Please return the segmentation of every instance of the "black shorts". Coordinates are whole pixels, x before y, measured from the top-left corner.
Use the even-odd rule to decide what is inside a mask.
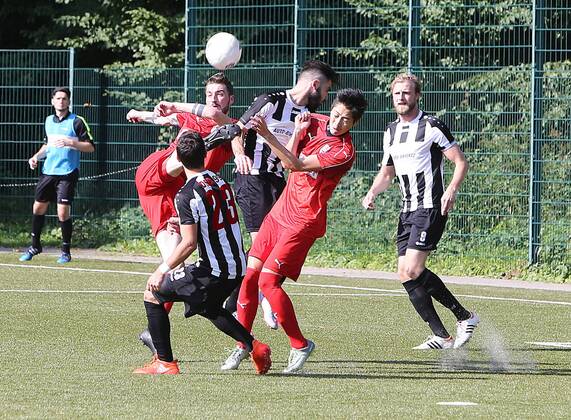
[[[241,278],[235,279],[229,279],[216,277],[211,274],[209,269],[198,267],[194,264],[184,268],[178,269],[167,275],[161,285],[159,291],[152,293],[160,303],[171,302],[184,302],[185,306],[185,317],[190,317],[196,314],[208,314],[212,308],[221,308],[224,302],[240,282]]]
[[[71,204],[74,198],[76,185],[77,185],[79,177],[79,170],[77,169],[66,175],[51,175],[41,174],[37,183],[35,193],[35,201],[42,202],[56,202],[60,204]]]
[[[418,209],[414,212],[400,213],[397,234],[397,247],[399,256],[404,256],[407,249],[414,249],[424,251],[431,251],[437,249],[437,245],[443,234],[448,216],[442,216],[439,208],[432,209]]]
[[[235,173],[235,179],[234,188],[236,196],[236,200],[242,211],[244,221],[246,228],[249,233],[258,232],[263,220],[277,200],[285,188],[286,182],[285,178],[271,173],[265,173],[257,175],[246,175]]]

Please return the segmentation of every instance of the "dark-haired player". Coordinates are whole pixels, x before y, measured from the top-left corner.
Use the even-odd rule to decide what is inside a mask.
[[[40,238],[45,220],[45,215],[51,202],[57,202],[57,212],[62,234],[62,241],[61,254],[57,261],[62,264],[71,261],[71,242],[73,226],[72,224],[71,209],[79,176],[80,153],[90,153],[94,151],[93,139],[88,125],[83,118],[69,111],[71,99],[71,91],[66,87],[58,87],[52,90],[51,103],[55,111],[53,115],[49,115],[45,121],[45,136],[44,143],[38,151],[29,159],[28,164],[33,171],[38,165],[38,161],[45,158],[41,174],[36,187],[32,221],[32,244],[25,253],[20,256],[20,261],[28,261],[43,251]]]
[[[418,105],[421,94],[421,85],[417,78],[410,74],[398,74],[391,84],[392,101],[399,118],[388,126],[384,135],[383,146],[384,154],[381,168],[367,194],[362,200],[364,209],[373,209],[376,196],[388,188],[396,175],[401,189],[403,206],[400,214],[397,233],[398,265],[398,275],[415,309],[435,334],[414,349],[445,349],[462,347],[471,337],[479,321],[478,315],[465,309],[452,294],[439,277],[426,267],[426,261],[431,251],[435,250],[444,230],[448,214],[454,205],[457,193],[468,171],[468,164],[463,153],[446,125],[440,120],[421,111]],[[433,298],[454,313],[457,319],[457,335],[455,341],[444,326],[433,305]],[[453,162],[455,167],[450,184],[444,189],[443,156]]]
[[[345,89],[338,92],[328,117],[322,115],[305,113],[297,116],[291,139],[286,146],[282,145],[269,129],[264,118],[255,115],[250,122],[253,129],[262,136],[286,169],[290,170],[285,190],[264,220],[249,253],[247,270],[239,293],[238,320],[251,331],[256,312],[259,287],[276,313],[279,323],[290,340],[291,350],[285,373],[294,373],[300,370],[315,347],[314,343],[304,337],[300,330],[291,300],[281,286],[285,277],[297,280],[306,257],[315,240],[326,233],[327,203],[340,180],[351,168],[356,156],[349,131],[360,119],[368,103],[360,90]],[[247,351],[240,343],[222,366],[223,370],[236,369],[242,360],[247,357]]]
[[[282,192],[286,184],[283,167],[280,158],[255,130],[251,129],[251,117],[260,116],[265,119],[267,127],[274,137],[284,146],[292,136],[296,116],[309,111],[314,112],[326,98],[331,85],[338,82],[338,75],[329,65],[320,61],[314,60],[304,63],[294,88],[266,93],[259,95],[237,123],[244,128],[244,136],[236,139],[233,143],[235,157],[236,171],[234,187],[238,204],[242,210],[244,223],[253,243],[264,218],[268,213]],[[268,317],[268,308],[264,308],[264,321],[273,328],[277,328],[276,318]]]
[[[223,302],[237,286],[244,273],[246,264],[236,206],[231,188],[224,180],[214,173],[204,168],[206,149],[203,140],[197,132],[188,131],[179,138],[176,155],[183,165],[187,181],[177,194],[175,200],[180,222],[181,241],[170,255],[148,279],[144,299],[150,333],[157,352],[150,364],[133,372],[141,374],[179,374],[178,362],[173,357],[170,339],[170,320],[163,303],[179,301],[185,303],[185,316],[189,317],[198,314],[208,319],[221,331],[238,341],[251,355],[257,374],[265,374],[271,366],[270,347],[256,340],[223,306]],[[198,247],[198,259],[196,263],[170,272],[184,262]]]

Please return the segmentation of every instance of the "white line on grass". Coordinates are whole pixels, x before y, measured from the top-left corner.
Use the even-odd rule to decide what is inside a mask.
[[[0,266],[16,268],[31,268],[61,270],[87,272],[94,272],[116,274],[139,275],[149,276],[152,273],[116,270],[93,269],[70,267],[55,267],[49,266],[14,264],[0,263]],[[404,296],[405,292],[401,290],[393,289],[386,289],[348,286],[315,284],[305,283],[289,282],[288,285],[300,287],[313,287],[324,288],[343,289],[363,291],[387,293]],[[542,304],[571,306],[571,302],[528,299],[501,297],[459,294],[456,296],[485,300],[509,301],[513,302]],[[86,293],[96,293],[96,291],[90,291]],[[140,293],[138,292],[127,292],[130,293]],[[62,293],[67,292],[62,290]],[[119,293],[126,293],[124,292],[116,292]],[[77,292],[81,293],[82,291]]]
[[[479,404],[472,402],[455,401],[452,401],[448,402],[438,402],[437,405],[454,406],[476,406]]]
[[[110,290],[65,290],[35,289],[0,289],[0,293],[38,293],[71,294],[139,294],[143,295],[143,290],[132,291],[134,290],[118,290],[114,291]]]
[[[530,344],[538,346],[547,347],[553,347],[560,348],[571,349],[571,342],[527,342],[527,344]]]
[[[48,269],[59,270],[72,271],[91,272],[95,272],[115,274],[141,275],[149,276],[152,273],[143,272],[125,271],[117,270],[95,269],[82,268],[72,267],[55,267],[49,266],[14,264],[0,263],[0,266],[10,267],[17,268],[31,268]]]

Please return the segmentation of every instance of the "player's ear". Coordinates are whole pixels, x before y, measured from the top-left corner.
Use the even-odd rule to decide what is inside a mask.
[[[316,91],[318,91],[321,83],[319,79],[313,79],[311,83],[311,87]]]
[[[229,100],[229,106],[232,106],[233,105],[235,100],[235,96],[234,95],[230,95]]]

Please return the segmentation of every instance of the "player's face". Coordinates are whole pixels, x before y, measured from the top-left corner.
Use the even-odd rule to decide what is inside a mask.
[[[327,81],[323,82],[317,79],[312,82],[312,90],[309,95],[308,100],[307,108],[312,112],[318,109],[320,105],[324,102],[327,97],[330,87],[331,89],[332,81]]]
[[[61,112],[65,111],[69,108],[70,102],[69,98],[65,92],[56,92],[56,93],[51,100],[51,103],[55,110]]]
[[[330,133],[336,136],[342,135],[346,133],[354,126],[355,122],[350,109],[341,103],[337,103],[331,110],[330,114],[329,129]]]
[[[406,81],[395,83],[392,92],[393,104],[398,115],[408,115],[416,113],[417,111],[420,94],[416,92],[414,83],[410,81]]]
[[[229,94],[225,84],[211,83],[206,86],[205,91],[206,100],[206,104],[214,107],[220,110],[224,113],[227,114],[231,105],[233,104],[234,100],[234,96]]]

